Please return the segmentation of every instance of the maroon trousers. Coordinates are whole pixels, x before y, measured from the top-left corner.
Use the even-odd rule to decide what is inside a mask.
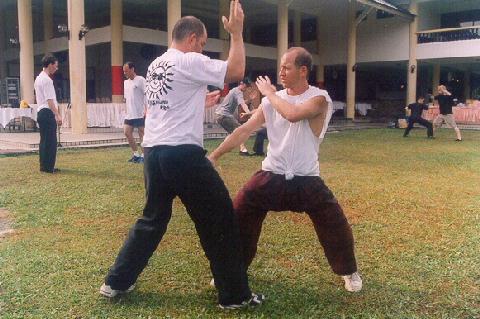
[[[354,241],[351,228],[341,208],[333,194],[319,176],[296,176],[290,180],[286,180],[285,176],[266,171],[258,171],[241,189],[234,200],[234,209],[237,216],[240,228],[241,243],[246,266],[250,265],[255,255],[263,221],[268,211],[283,211],[306,212],[312,221],[319,240],[333,272],[339,275],[347,275],[357,271],[357,267],[354,252]]]

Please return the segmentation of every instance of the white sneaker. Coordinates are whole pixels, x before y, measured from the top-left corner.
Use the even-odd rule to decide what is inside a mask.
[[[214,278],[212,278],[209,284],[209,286],[214,287],[215,287],[215,283]]]
[[[108,298],[113,298],[120,294],[124,294],[132,291],[135,287],[135,285],[134,284],[130,286],[127,290],[118,290],[112,289],[108,284],[107,286],[104,282],[101,287],[99,293],[100,291],[100,294]]]
[[[350,275],[342,276],[343,280],[345,281],[345,289],[350,292],[359,292],[362,288],[362,280],[358,272],[356,272]]]

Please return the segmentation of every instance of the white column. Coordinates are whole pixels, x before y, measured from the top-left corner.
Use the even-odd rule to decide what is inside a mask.
[[[320,61],[320,65],[317,65],[316,74],[316,80],[317,86],[323,89],[325,86],[325,78],[324,71],[325,65]],[[316,41],[317,53],[320,58],[321,54],[321,45],[320,28],[321,30],[320,23],[320,19],[321,18],[317,17],[316,22],[316,34],[317,38]]]
[[[220,59],[222,60],[226,60],[228,59],[229,49],[229,34],[224,28],[222,20],[222,16],[229,17],[230,0],[219,0],[219,38],[222,42],[222,50],[220,53]]]
[[[410,24],[409,33],[409,59],[407,83],[407,104],[414,103],[416,102],[417,76],[418,69],[416,53],[417,41],[418,17],[415,17]],[[411,13],[416,15],[418,12],[418,4],[416,0],[412,0],[409,7],[409,10]]]
[[[280,80],[278,75],[280,70],[280,66],[281,58],[285,52],[288,48],[288,5],[286,0],[279,0],[277,7],[277,83],[280,84]]]
[[[356,31],[357,27],[356,22],[356,0],[349,0],[348,17],[348,46],[347,69],[346,71],[347,75],[347,85],[346,108],[347,108],[346,117],[347,119],[354,120],[355,110],[355,97],[356,75],[355,69],[356,61]]]
[[[32,17],[32,11],[31,0],[18,0],[18,16],[20,52],[20,83],[21,99],[25,100],[29,103],[34,103],[34,61],[33,40]]]
[[[437,89],[440,84],[440,77],[441,71],[440,64],[434,64],[433,67],[432,87],[432,93],[433,95],[437,95]]]
[[[111,0],[110,3],[111,35],[111,65],[112,87],[112,103],[119,103],[123,101],[123,62],[123,9],[122,0]]]
[[[168,38],[168,45],[169,47],[172,41],[172,33],[174,26],[176,23],[181,17],[181,0],[167,0],[167,22],[168,28],[167,26]]]
[[[302,45],[301,38],[301,31],[302,13],[299,11],[295,11],[294,20],[294,46],[299,47]]]
[[[67,0],[68,10],[68,21],[70,33],[69,48],[69,61],[70,83],[70,96],[72,108],[72,132],[79,134],[87,132],[87,118],[86,95],[86,62],[85,41],[85,37],[79,40],[79,34],[81,26],[84,24],[84,0]]]
[[[53,4],[52,0],[43,0],[43,17],[44,33],[43,52],[46,53],[50,52],[50,48],[49,43],[50,39],[53,38]]]

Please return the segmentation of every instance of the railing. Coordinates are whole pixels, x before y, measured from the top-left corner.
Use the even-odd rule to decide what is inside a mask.
[[[418,43],[446,42],[466,40],[480,39],[480,26],[475,26],[473,27],[453,28],[432,30],[422,31],[417,33],[418,39]]]

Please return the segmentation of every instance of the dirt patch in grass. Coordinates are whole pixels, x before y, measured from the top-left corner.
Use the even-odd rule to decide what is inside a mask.
[[[6,237],[9,234],[13,233],[13,229],[11,227],[11,223],[9,217],[9,211],[3,208],[0,208],[0,241]]]

